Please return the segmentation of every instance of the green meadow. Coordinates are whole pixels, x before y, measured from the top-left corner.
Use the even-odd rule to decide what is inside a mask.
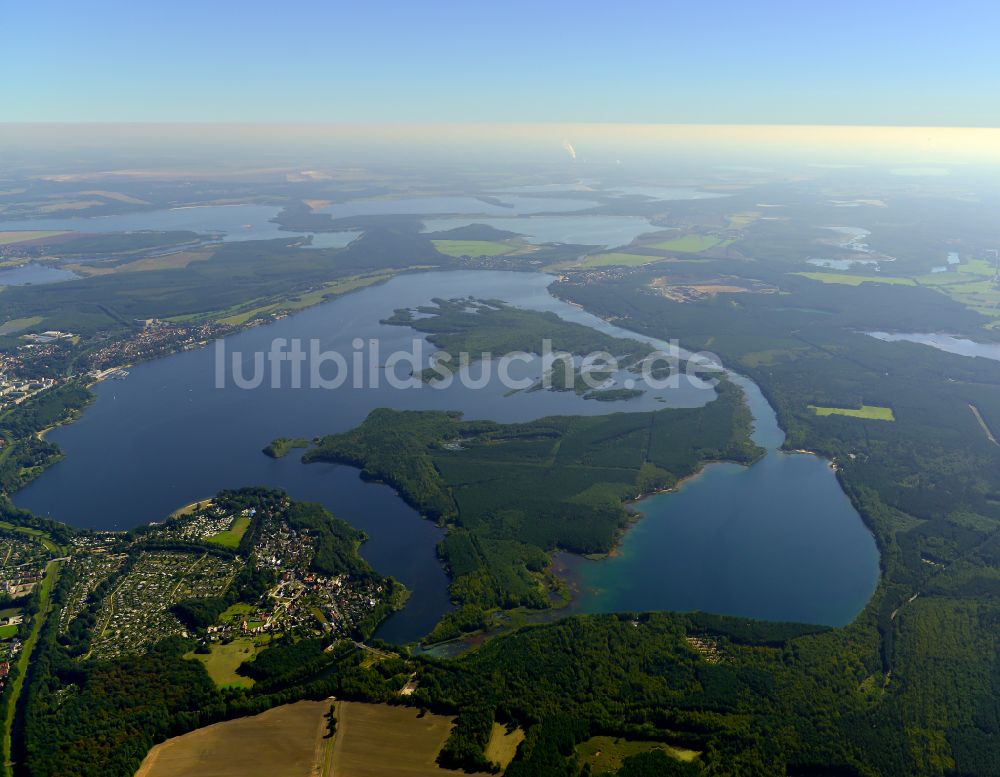
[[[239,547],[240,542],[250,525],[251,519],[245,516],[237,517],[229,530],[220,533],[208,538],[209,542],[228,548],[235,549]]]
[[[912,278],[892,276],[875,276],[830,272],[799,272],[794,274],[803,277],[829,284],[843,284],[853,286],[858,286],[864,283],[874,283],[895,285],[916,286],[916,282]]]
[[[827,407],[810,405],[809,407],[819,416],[823,416],[838,415],[871,420],[895,421],[895,417],[892,409],[888,407],[861,405],[863,406],[857,409],[849,408]]]
[[[58,231],[0,231],[0,245],[8,245],[65,234],[65,231]]]
[[[485,256],[497,256],[511,252],[515,248],[507,243],[496,241],[470,240],[433,240],[434,247],[441,253],[451,257],[464,257],[479,258]]]
[[[642,255],[620,252],[609,252],[611,253],[597,254],[588,256],[577,266],[588,267],[615,266],[640,266],[663,260],[663,257]]]
[[[734,242],[710,235],[691,234],[652,244],[649,247],[661,250],[685,253],[696,253],[717,247],[724,247]]]

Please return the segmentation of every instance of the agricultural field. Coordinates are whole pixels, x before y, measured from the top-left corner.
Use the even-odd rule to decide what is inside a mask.
[[[433,240],[432,242],[439,252],[451,257],[464,257],[477,258],[485,256],[497,256],[512,252],[516,247],[504,242],[479,240]]]
[[[455,773],[437,767],[436,758],[453,726],[452,718],[430,714],[420,715],[416,709],[350,702],[336,702],[336,735],[327,737],[331,701],[303,701],[294,704],[281,706],[261,714],[209,726],[158,744],[148,755],[135,777],[185,777],[194,774],[216,777],[249,777],[277,775],[292,777],[442,777]]]
[[[620,768],[627,757],[656,750],[660,750],[681,761],[692,761],[700,755],[697,751],[674,747],[661,742],[628,740],[609,736],[595,736],[577,746],[577,756],[582,764],[589,764],[592,775],[601,775],[615,772]]]
[[[149,753],[135,777],[187,777],[191,775],[218,777],[263,777],[273,775],[285,777],[311,777],[315,775],[330,775],[327,761],[326,716],[330,709],[329,701],[304,701],[294,704],[281,706],[258,715],[212,725],[166,741],[154,747]]]
[[[240,326],[257,317],[285,312],[293,312],[313,306],[347,293],[387,280],[396,275],[396,270],[348,277],[324,284],[318,288],[302,294],[289,296],[281,300],[229,315],[230,310],[218,312],[214,315],[225,316],[218,319],[221,324]],[[184,316],[173,319],[179,321],[192,320],[199,317]],[[237,305],[237,309],[244,306]]]
[[[697,253],[718,247],[724,247],[730,245],[733,241],[710,235],[691,234],[651,244],[648,247],[660,250],[684,253]]]
[[[865,283],[911,286],[918,285],[913,278],[894,276],[878,276],[831,272],[799,272],[793,274],[827,284],[841,284],[853,286],[858,286]]]
[[[974,311],[994,319],[988,328],[995,328],[1000,322],[1000,287],[997,282],[997,269],[993,263],[982,259],[972,259],[954,267],[954,272],[935,273],[916,277],[917,282],[921,285],[930,287],[947,295],[959,303]]]
[[[452,718],[430,714],[420,715],[417,710],[410,708],[339,701],[336,706],[337,728],[332,750],[332,774],[338,777],[440,777],[455,774],[436,765],[436,758],[452,729]]]
[[[577,266],[586,267],[621,266],[640,266],[664,260],[665,257],[634,254],[622,252],[609,252],[611,253],[596,254],[588,256]]]
[[[64,265],[66,268],[85,276],[104,275],[116,273],[135,272],[148,272],[160,270],[179,269],[184,268],[195,262],[202,262],[211,259],[213,255],[211,251],[175,251],[175,252],[133,261],[113,266],[104,266],[92,264],[72,263]]]
[[[810,405],[809,407],[814,411],[817,416],[826,417],[826,416],[837,415],[870,420],[894,421],[895,417],[892,408],[886,407],[863,405],[860,409],[849,408],[827,407]]]
[[[0,326],[0,336],[4,336],[17,333],[22,330],[39,324],[43,319],[41,316],[9,320]]]
[[[66,233],[63,231],[0,231],[0,246],[5,245],[9,245],[58,236]]]

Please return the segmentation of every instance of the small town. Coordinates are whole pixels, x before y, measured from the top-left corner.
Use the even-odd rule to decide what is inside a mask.
[[[152,524],[134,537],[108,532],[80,534],[71,540],[67,568],[75,580],[59,615],[59,633],[68,643],[85,632],[86,649],[78,652],[81,658],[109,659],[137,654],[168,637],[197,638],[203,645],[224,644],[236,639],[249,639],[265,644],[275,635],[353,637],[360,623],[371,617],[391,592],[377,575],[322,575],[311,569],[317,546],[309,531],[292,528],[283,515],[292,503],[284,496],[264,513],[253,507],[232,510],[207,499],[179,512],[165,522]],[[219,599],[230,591],[238,574],[249,565],[271,582],[258,601],[232,602],[213,623],[202,629],[186,626],[175,610],[181,602]],[[21,597],[42,577],[49,556],[38,543],[21,542],[4,571],[18,562],[18,573],[9,572],[6,586]],[[253,531],[254,543],[248,559],[236,552],[246,532]],[[78,623],[90,623],[83,632]]]

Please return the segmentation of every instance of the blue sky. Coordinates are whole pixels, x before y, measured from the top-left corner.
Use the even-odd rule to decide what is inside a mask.
[[[925,0],[849,2],[607,1],[404,2],[153,0],[0,0],[0,29],[4,30],[0,121],[562,122],[748,123],[1000,126],[1000,66],[996,58],[1000,3]]]

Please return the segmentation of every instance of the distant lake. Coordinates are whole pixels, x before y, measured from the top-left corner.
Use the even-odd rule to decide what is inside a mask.
[[[293,498],[317,501],[370,535],[361,552],[381,573],[395,576],[413,592],[408,605],[379,628],[378,636],[393,641],[413,641],[429,631],[449,605],[447,578],[434,552],[442,531],[420,518],[386,486],[363,483],[354,468],[329,464],[301,464],[295,451],[280,461],[262,455],[261,448],[276,436],[310,437],[354,428],[376,407],[463,410],[467,416],[514,423],[554,414],[593,414],[704,405],[715,393],[688,385],[624,402],[593,402],[566,392],[522,392],[510,396],[496,380],[475,391],[456,383],[447,390],[382,388],[322,390],[215,388],[214,347],[178,354],[135,367],[125,381],[107,381],[94,388],[98,398],[76,423],[52,431],[48,438],[62,447],[67,456],[15,496],[16,504],[77,526],[120,530],[162,518],[178,506],[210,496],[220,489],[259,484],[286,489]],[[621,558],[580,565],[583,586],[594,594],[580,603],[584,610],[703,607],[720,611],[822,623],[848,621],[863,605],[878,573],[873,540],[841,491],[829,466],[816,457],[774,452],[750,469],[714,464],[677,494],[651,498],[640,506],[646,516],[625,535]],[[634,336],[548,294],[551,276],[525,273],[463,271],[407,275],[225,339],[228,354],[266,351],[273,338],[319,338],[322,349],[350,354],[353,338],[380,340],[383,355],[413,342],[414,331],[378,323],[396,308],[425,304],[435,297],[490,296],[530,309],[554,311],[564,318],[619,336]],[[782,440],[770,408],[746,383],[758,424],[756,438],[772,449]],[[627,576],[646,582],[630,587]],[[692,568],[701,569],[692,588]]]
[[[362,215],[388,215],[459,214],[508,215],[514,216],[541,213],[564,212],[585,210],[597,206],[598,202],[581,199],[536,197],[502,194],[489,197],[502,205],[470,196],[437,196],[355,200],[334,204],[321,208],[319,212],[330,214],[334,219]]]
[[[191,231],[201,233],[222,233],[224,241],[238,241],[282,238],[289,240],[309,234],[281,230],[278,224],[271,221],[283,209],[270,205],[205,205],[153,210],[106,216],[40,219],[28,219],[13,221],[0,221],[0,230],[63,230],[89,233],[130,232],[147,230],[164,231]],[[315,235],[313,247],[342,247],[358,236],[360,232],[338,232]],[[57,245],[52,252],[59,254]]]
[[[1000,343],[982,343],[967,339],[946,334],[928,333],[905,333],[867,332],[868,335],[887,342],[905,341],[929,346],[949,353],[971,357],[977,357],[1000,361]]]
[[[71,280],[79,277],[76,273],[67,270],[34,263],[29,263],[23,266],[7,269],[0,269],[0,286],[18,286],[32,284],[46,284]]]
[[[713,192],[691,187],[636,186],[620,186],[611,188],[608,193],[623,195],[631,195],[648,197],[656,200],[671,201],[678,201],[722,198],[732,196],[728,193]]]
[[[654,232],[663,229],[640,217],[592,215],[582,216],[536,216],[520,218],[466,218],[424,219],[425,232],[447,231],[475,223],[487,225],[499,230],[511,231],[523,234],[528,242],[536,244],[549,243],[563,243],[615,247],[627,245],[644,233]]]
[[[273,220],[282,209],[272,205],[205,205],[143,211],[109,216],[32,219],[0,221],[0,230],[63,230],[89,233],[186,230],[201,233],[221,234],[225,242],[271,239],[292,239],[312,234],[312,248],[339,248],[347,245],[362,233],[355,231],[313,233],[282,230]],[[553,197],[549,198],[502,194],[495,196],[500,205],[469,196],[362,199],[333,204],[317,211],[336,218],[365,215],[407,215],[438,214],[449,216],[460,214],[515,217],[547,212],[554,213],[586,210],[600,204],[595,201]],[[599,232],[609,228],[598,216],[598,221],[590,228]],[[630,220],[618,218],[611,221],[620,225]]]
[[[851,269],[855,265],[865,266],[866,265],[872,265],[877,268],[879,264],[878,260],[868,259],[833,259],[809,258],[806,263],[816,266],[830,269],[845,270]]]

